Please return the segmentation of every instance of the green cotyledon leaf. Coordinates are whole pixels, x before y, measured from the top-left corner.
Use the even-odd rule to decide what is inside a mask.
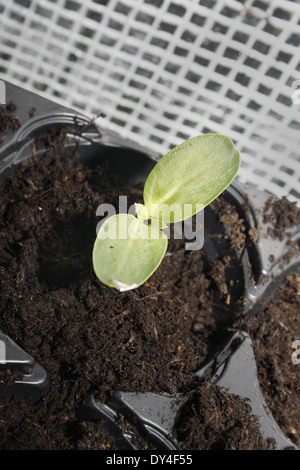
[[[94,270],[99,280],[108,286],[113,287],[121,291],[131,290],[141,285],[150,277],[160,264],[166,252],[168,241],[167,236],[156,226],[147,225],[141,222],[133,215],[123,214],[120,214],[109,217],[101,226],[94,244],[93,255],[93,264]]]
[[[229,137],[217,134],[206,134],[187,140],[167,153],[155,166],[147,178],[144,189],[144,201],[149,217],[160,221],[161,226],[167,223],[174,223],[190,217],[209,204],[228,187],[236,175],[240,165],[240,154]]]

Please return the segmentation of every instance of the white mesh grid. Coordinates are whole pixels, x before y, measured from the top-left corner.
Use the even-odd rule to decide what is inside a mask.
[[[242,181],[249,181],[279,196],[288,194],[291,200],[300,200],[300,132],[300,0],[84,0],[0,0],[0,77],[93,116],[103,110],[108,116],[100,124],[163,154],[183,140],[205,132],[217,132],[232,137],[242,154],[242,165],[239,176]]]

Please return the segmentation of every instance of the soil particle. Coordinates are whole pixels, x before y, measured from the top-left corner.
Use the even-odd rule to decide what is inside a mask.
[[[15,130],[19,128],[20,127],[20,123],[18,119],[12,114],[9,112],[13,111],[12,112],[16,110],[16,105],[15,107],[14,103],[10,102],[6,107],[0,106],[0,132],[6,132],[10,129]],[[3,137],[2,140],[3,142]]]
[[[17,107],[15,103],[13,101],[9,101],[11,102],[7,103],[6,108],[7,111],[12,112],[16,111]]]
[[[32,117],[33,117],[36,110],[35,106],[34,108],[33,106],[29,111],[29,116]]]
[[[290,202],[285,195],[281,199],[277,199],[271,198],[266,203],[263,214],[264,218],[264,223],[271,223],[271,226],[268,231],[269,235],[270,235],[281,240],[290,236],[289,228],[290,229],[296,226],[300,227],[300,210],[297,206],[296,202]]]
[[[214,261],[211,268],[210,273],[210,274],[219,291],[223,296],[228,294],[228,286],[225,274],[226,269],[230,264],[231,259],[230,256],[225,256],[223,259]]]
[[[244,250],[246,242],[246,227],[244,221],[244,219],[240,217],[238,213],[232,205],[232,204],[223,201],[222,197],[218,197],[213,203],[220,222],[224,224],[226,228],[226,236],[229,240],[231,245],[236,248],[238,252],[242,252]]]
[[[261,227],[259,226],[255,227],[254,227],[250,229],[249,229],[248,233],[251,240],[253,244],[257,244],[255,243],[257,242],[261,231]]]

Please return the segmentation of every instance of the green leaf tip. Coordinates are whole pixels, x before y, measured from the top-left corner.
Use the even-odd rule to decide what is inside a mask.
[[[150,216],[154,216],[166,223],[174,223],[190,217],[198,212],[197,208],[204,208],[223,192],[233,180],[236,175],[240,165],[240,154],[229,137],[217,134],[205,134],[188,140],[171,150],[157,163],[147,178],[144,189],[144,202]],[[185,217],[184,210],[185,206],[190,208]],[[176,208],[170,212],[171,207]]]

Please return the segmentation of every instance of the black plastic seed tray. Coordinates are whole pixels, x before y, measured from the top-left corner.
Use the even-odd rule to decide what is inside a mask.
[[[14,170],[15,166],[35,152],[37,157],[42,150],[35,149],[35,139],[50,128],[68,127],[67,144],[73,146],[80,142],[80,155],[84,162],[91,164],[97,154],[97,161],[109,157],[115,164],[115,168],[132,185],[143,183],[155,163],[157,155],[109,131],[101,130],[101,136],[97,126],[86,117],[34,94],[6,83],[7,102],[11,100],[17,104],[17,115],[21,124],[19,129],[0,135],[4,140],[0,148],[0,170],[2,178]],[[269,300],[287,272],[299,270],[300,264],[299,256],[286,262],[285,256],[289,248],[288,241],[267,237],[269,225],[264,223],[261,209],[271,195],[248,185],[243,187],[235,182],[224,193],[225,199],[232,204],[245,221],[248,229],[260,226],[261,230],[258,243],[246,245],[242,253],[234,252],[234,262],[228,273],[230,279],[239,280],[239,287],[234,287],[230,292],[232,308],[218,306],[220,323],[226,325],[233,319],[250,311],[254,314],[259,311],[264,300]],[[86,397],[86,403],[78,405],[78,420],[85,419],[96,420],[103,417],[108,428],[115,437],[121,449],[135,449],[131,434],[122,431],[117,418],[120,412],[126,417],[134,417],[138,431],[164,449],[180,449],[180,444],[170,438],[177,412],[186,400],[188,395],[160,396],[150,393],[126,393],[119,389],[105,404],[97,402],[92,394]],[[253,413],[259,417],[264,438],[275,438],[277,449],[283,449],[290,446],[295,447],[279,428],[265,402],[260,391],[252,343],[248,334],[236,331],[224,336],[221,343],[216,345],[214,353],[196,373],[198,377],[210,376],[213,382],[239,396],[249,399]],[[37,363],[10,338],[0,333],[0,370],[16,368],[22,372],[23,379],[10,386],[0,382],[0,397],[19,396],[31,404],[47,393],[49,385],[47,374]],[[219,258],[226,242],[223,238],[207,238],[203,246],[206,262],[210,263]],[[205,225],[219,233],[212,203],[205,211]],[[295,228],[289,240],[299,242],[300,230]],[[233,303],[242,296],[246,299],[243,303]],[[31,108],[35,110],[33,116],[28,115]],[[251,263],[252,273],[248,271]]]

